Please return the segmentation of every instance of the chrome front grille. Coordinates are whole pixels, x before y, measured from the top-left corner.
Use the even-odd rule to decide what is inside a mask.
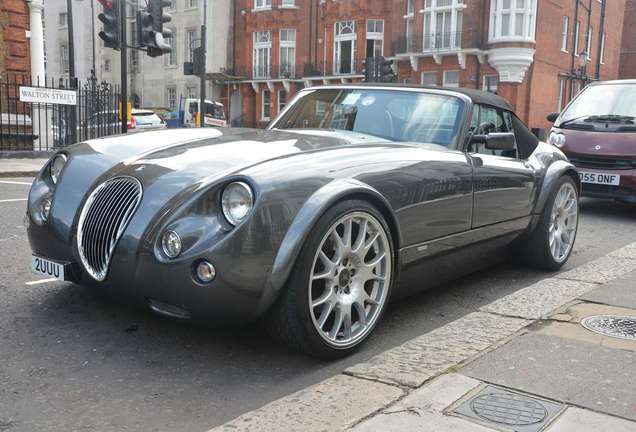
[[[140,182],[132,177],[115,177],[101,184],[90,194],[81,212],[78,225],[77,241],[80,258],[85,269],[96,281],[103,281],[107,274],[112,254],[118,241],[126,228],[137,208],[142,197],[142,188]]]

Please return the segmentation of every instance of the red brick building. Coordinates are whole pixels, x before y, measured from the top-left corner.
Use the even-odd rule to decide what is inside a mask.
[[[620,77],[626,79],[636,79],[636,0],[627,0],[626,4],[623,35],[622,40],[622,45],[620,65]]]
[[[496,92],[510,101],[519,115],[532,128],[543,130],[550,127],[545,117],[548,113],[559,110],[591,79],[617,79],[625,0],[425,0],[237,0],[235,7],[235,75],[239,77],[230,88],[234,94],[231,100],[240,104],[241,123],[248,126],[264,126],[299,89],[307,86],[361,80],[363,59],[368,56],[381,55],[394,60],[399,82],[477,88]]]
[[[25,0],[0,0],[0,78],[5,78],[9,75],[30,75],[30,63],[29,42],[27,38],[27,32],[29,29],[29,11]]]

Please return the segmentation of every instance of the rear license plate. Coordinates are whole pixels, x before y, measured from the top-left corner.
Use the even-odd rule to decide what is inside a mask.
[[[34,255],[31,261],[31,268],[33,273],[50,278],[54,278],[60,280],[65,280],[65,265],[57,262],[53,261]]]
[[[582,182],[587,183],[605,185],[619,186],[621,176],[614,174],[598,173],[581,171],[580,173]]]

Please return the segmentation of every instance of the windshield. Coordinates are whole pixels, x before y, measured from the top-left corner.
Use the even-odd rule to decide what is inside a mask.
[[[573,101],[561,115],[560,124],[576,119],[584,119],[591,116],[609,116],[636,117],[636,85],[632,84],[608,84],[606,85],[593,85],[588,87],[576,98]]]
[[[223,107],[215,104],[205,102],[206,112],[206,116],[212,116],[213,118],[222,120],[226,118],[224,112]]]
[[[463,103],[459,98],[451,96],[408,91],[365,89],[321,89],[311,91],[299,99],[294,104],[273,126],[279,129],[319,129],[342,130],[367,134],[395,141],[403,141],[442,145],[448,147],[453,145],[458,134],[462,117]]]

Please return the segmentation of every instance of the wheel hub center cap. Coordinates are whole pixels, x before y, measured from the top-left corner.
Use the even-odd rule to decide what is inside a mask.
[[[338,282],[341,287],[344,287],[348,285],[351,280],[351,275],[349,269],[344,268],[339,274],[338,277]]]

